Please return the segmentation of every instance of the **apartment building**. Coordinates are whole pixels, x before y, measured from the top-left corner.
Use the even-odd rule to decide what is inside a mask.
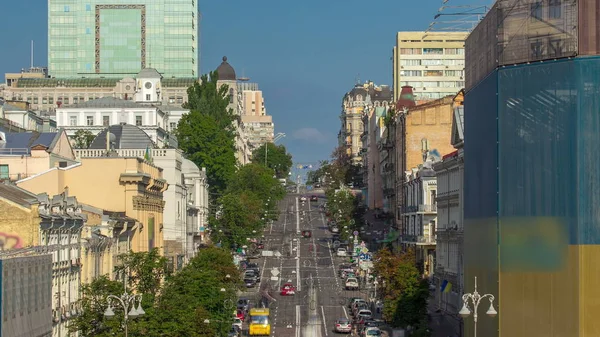
[[[449,95],[453,95],[464,87],[465,50],[464,45],[468,32],[398,32],[396,36],[396,44],[393,50],[393,73],[394,101],[399,100],[402,86],[412,86],[417,102],[439,99]]]

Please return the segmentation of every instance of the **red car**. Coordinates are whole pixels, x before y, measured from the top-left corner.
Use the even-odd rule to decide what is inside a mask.
[[[290,283],[285,283],[281,288],[280,296],[291,296],[295,295],[296,288]]]
[[[245,315],[244,310],[240,309],[237,309],[236,316],[238,318],[242,320],[243,322],[245,318]]]

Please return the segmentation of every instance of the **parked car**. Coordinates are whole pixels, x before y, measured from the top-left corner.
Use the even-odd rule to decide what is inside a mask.
[[[379,328],[375,327],[366,327],[363,331],[363,335],[364,337],[375,336],[381,336],[382,334],[381,330]]]
[[[366,309],[362,309],[360,310],[359,310],[356,316],[357,319],[360,320],[364,321],[368,320],[372,318],[372,314],[370,310]]]
[[[345,257],[347,256],[347,252],[345,248],[338,248],[336,254],[339,257]]]
[[[312,202],[314,202],[318,201],[318,196],[314,195],[313,194],[310,198],[311,203]]]
[[[335,226],[332,226],[331,228],[331,232],[334,233],[339,233],[339,227]]]
[[[291,296],[295,295],[296,287],[291,283],[285,283],[281,288],[280,295],[283,296]]]
[[[232,326],[230,331],[229,331],[227,336],[230,337],[237,337],[241,336],[241,329],[239,329],[235,326]]]
[[[312,232],[309,230],[303,230],[302,233],[302,237],[307,238],[311,238],[312,236]]]
[[[360,302],[366,302],[363,298],[357,297],[352,297],[349,299],[348,308],[352,309],[354,303],[357,302],[362,301]]]
[[[256,286],[256,282],[257,283],[255,278],[245,278],[244,281],[245,286],[248,288],[252,288]]]
[[[257,263],[249,263],[247,266],[246,271],[253,271],[255,275],[260,275],[260,268]]]
[[[250,300],[246,298],[239,298],[237,302],[237,309],[245,311],[248,311],[250,307]]]
[[[344,318],[339,318],[335,323],[335,332],[342,333],[351,333],[352,329],[352,325],[350,321],[348,319]]]
[[[300,201],[305,202],[303,201],[307,201],[307,197],[305,196],[301,196],[300,199]]]
[[[237,308],[235,317],[240,319],[240,320],[244,321],[246,316],[245,312],[246,311],[242,309],[238,309]]]
[[[347,278],[345,282],[345,286],[346,290],[357,290],[359,287],[358,279],[354,278]]]
[[[251,278],[255,280],[256,282],[258,279],[258,275],[255,271],[251,269],[247,269],[244,273],[244,279],[249,279]]]

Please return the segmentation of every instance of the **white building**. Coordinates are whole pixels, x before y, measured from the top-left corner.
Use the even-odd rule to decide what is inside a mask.
[[[17,102],[5,101],[0,99],[0,117],[8,130],[15,126],[14,130],[25,129],[23,130],[42,132],[55,132],[57,129],[55,121],[48,116],[41,116],[31,110],[29,104],[25,102]]]
[[[52,316],[53,322],[52,337],[59,337],[76,336],[79,334],[69,334],[68,329],[69,321],[78,314],[78,304],[80,298],[81,260],[81,233],[86,221],[86,217],[82,212],[81,206],[75,197],[68,196],[68,187],[62,194],[50,197],[45,193],[38,195],[39,206],[38,210],[41,218],[40,229],[40,245],[46,249],[52,256]]]
[[[24,249],[3,251],[0,257],[0,275],[3,275],[0,282],[3,299],[0,303],[3,322],[0,326],[0,336],[29,337],[29,336],[44,337],[52,337],[52,255],[39,251],[42,249]]]
[[[394,100],[397,101],[400,97],[401,86],[412,86],[417,101],[438,99],[449,95],[453,95],[464,87],[464,71],[465,65],[464,42],[469,32],[398,32],[396,38],[396,44],[393,50],[393,56]]]
[[[403,187],[406,203],[406,208],[403,214],[406,227],[406,234],[402,236],[401,241],[404,246],[414,248],[418,264],[422,264],[423,276],[428,277],[433,276],[434,272],[435,261],[436,239],[435,235],[437,218],[437,207],[436,203],[437,183],[435,173],[431,167],[433,163],[429,158],[425,163],[418,168],[414,168],[410,171],[406,172],[406,182]]]
[[[451,144],[458,150],[445,156],[442,161],[433,165],[437,176],[438,186],[437,202],[438,206],[438,222],[436,240],[436,260],[435,271],[436,299],[440,309],[450,315],[456,316],[462,305],[461,297],[464,289],[463,276],[463,211],[464,207],[463,186],[464,177],[463,136],[464,127],[463,120],[463,106],[458,106],[454,111]],[[457,320],[449,319],[453,324],[457,324]]]
[[[81,158],[100,157],[110,155],[145,158],[163,169],[163,177],[167,180],[169,187],[163,194],[165,205],[163,216],[164,250],[165,256],[173,259],[173,263],[182,261],[193,256],[195,244],[200,243],[204,238],[204,230],[207,226],[208,206],[208,187],[205,170],[201,170],[192,162],[184,158],[181,150],[172,148],[157,149],[153,147],[152,141],[141,128],[127,124],[111,125],[108,129],[110,134],[108,144],[111,149],[107,152],[107,128],[100,132],[88,149],[75,149],[76,157]],[[188,224],[188,219],[194,223]]]

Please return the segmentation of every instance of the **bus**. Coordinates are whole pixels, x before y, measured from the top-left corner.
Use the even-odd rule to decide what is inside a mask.
[[[271,331],[269,316],[269,308],[251,308],[249,314],[250,316],[249,333],[250,336],[269,336]]]

